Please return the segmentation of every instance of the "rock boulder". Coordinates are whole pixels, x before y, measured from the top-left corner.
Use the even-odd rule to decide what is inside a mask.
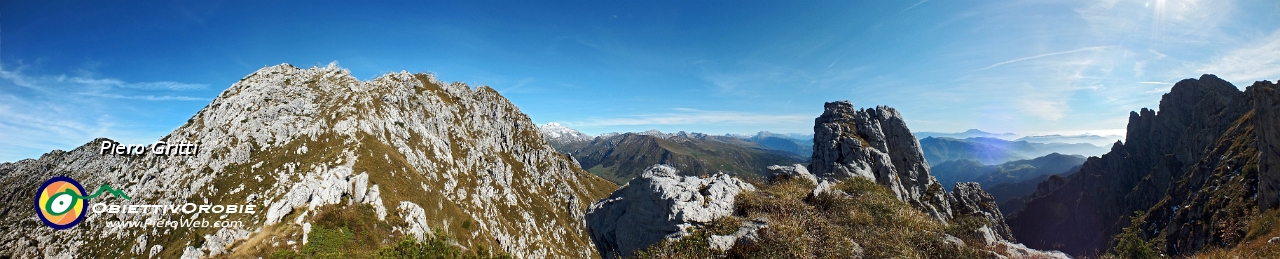
[[[587,229],[598,252],[606,258],[631,257],[635,252],[667,239],[681,238],[689,234],[686,230],[690,227],[706,224],[718,218],[730,215],[733,211],[735,196],[742,191],[755,191],[754,186],[725,174],[720,174],[707,178],[682,176],[672,167],[665,165],[655,165],[608,197],[593,204],[586,214]]]

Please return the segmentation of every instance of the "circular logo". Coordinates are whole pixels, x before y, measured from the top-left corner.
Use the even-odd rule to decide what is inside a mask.
[[[38,190],[39,192],[34,202],[38,217],[49,227],[60,230],[75,226],[82,221],[85,215],[84,211],[87,206],[87,201],[83,198],[86,194],[83,186],[75,180],[68,177],[59,176],[47,180]]]

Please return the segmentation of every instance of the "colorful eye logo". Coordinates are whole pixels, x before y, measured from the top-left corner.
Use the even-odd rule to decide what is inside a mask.
[[[82,198],[86,195],[83,185],[68,177],[59,176],[49,179],[39,188],[39,192],[34,204],[36,208],[38,217],[49,227],[60,230],[72,227],[81,222],[85,215],[84,211],[87,206],[87,200]]]

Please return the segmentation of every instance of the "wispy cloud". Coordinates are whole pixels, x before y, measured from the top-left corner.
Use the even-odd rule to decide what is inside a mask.
[[[989,66],[979,69],[974,71],[981,71],[990,69],[1004,65],[1023,61],[1036,59],[1041,58],[1061,55],[1074,53],[1088,51],[1110,48],[1115,46],[1095,46],[1093,47],[1088,47],[1065,51],[1041,54],[1037,55],[1019,58],[995,63]]]
[[[928,0],[922,0],[918,2],[899,12],[900,13],[905,13],[905,12],[915,8],[920,5],[926,2],[928,2]]]
[[[815,116],[811,115],[789,114],[766,114],[731,111],[714,111],[683,108],[677,108],[670,112],[664,113],[642,114],[613,118],[596,118],[583,121],[564,123],[567,125],[577,127],[600,127],[623,126],[666,125],[722,124],[768,125],[810,123]]]

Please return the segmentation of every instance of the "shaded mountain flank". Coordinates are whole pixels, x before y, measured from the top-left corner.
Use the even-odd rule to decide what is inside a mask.
[[[1125,141],[1116,143],[1106,155],[1089,158],[1078,172],[1068,177],[1051,177],[1040,184],[1023,209],[1011,215],[1008,221],[1016,238],[1034,248],[1057,249],[1078,256],[1096,256],[1116,247],[1128,250],[1140,248],[1176,256],[1194,254],[1214,247],[1228,249],[1249,240],[1254,240],[1273,227],[1249,227],[1262,211],[1275,205],[1278,199],[1274,191],[1280,179],[1280,170],[1274,167],[1278,135],[1276,86],[1268,81],[1257,82],[1242,92],[1231,84],[1213,75],[1204,75],[1197,79],[1186,79],[1178,82],[1161,99],[1158,111],[1145,108],[1130,114]]]
[[[519,258],[599,258],[588,236],[583,216],[591,202],[604,197],[618,186],[584,171],[568,157],[553,150],[526,115],[491,88],[440,82],[430,74],[390,73],[369,81],[359,81],[346,70],[334,66],[303,69],[284,64],[260,69],[231,86],[187,122],[159,140],[199,143],[201,152],[193,156],[177,157],[99,155],[99,139],[70,151],[55,150],[39,158],[0,164],[0,230],[0,257],[89,258],[130,257],[188,258],[203,257],[256,258],[281,257],[398,257],[417,240],[441,246],[428,248],[472,254],[508,255]],[[115,204],[257,204],[256,214],[132,214],[88,213],[83,222],[67,230],[51,230],[32,214],[32,197],[41,182],[55,176],[70,176],[91,189],[110,184],[133,198],[129,200],[100,197],[93,201]],[[243,225],[206,228],[126,227],[108,225],[113,221],[175,219],[239,220]]]

